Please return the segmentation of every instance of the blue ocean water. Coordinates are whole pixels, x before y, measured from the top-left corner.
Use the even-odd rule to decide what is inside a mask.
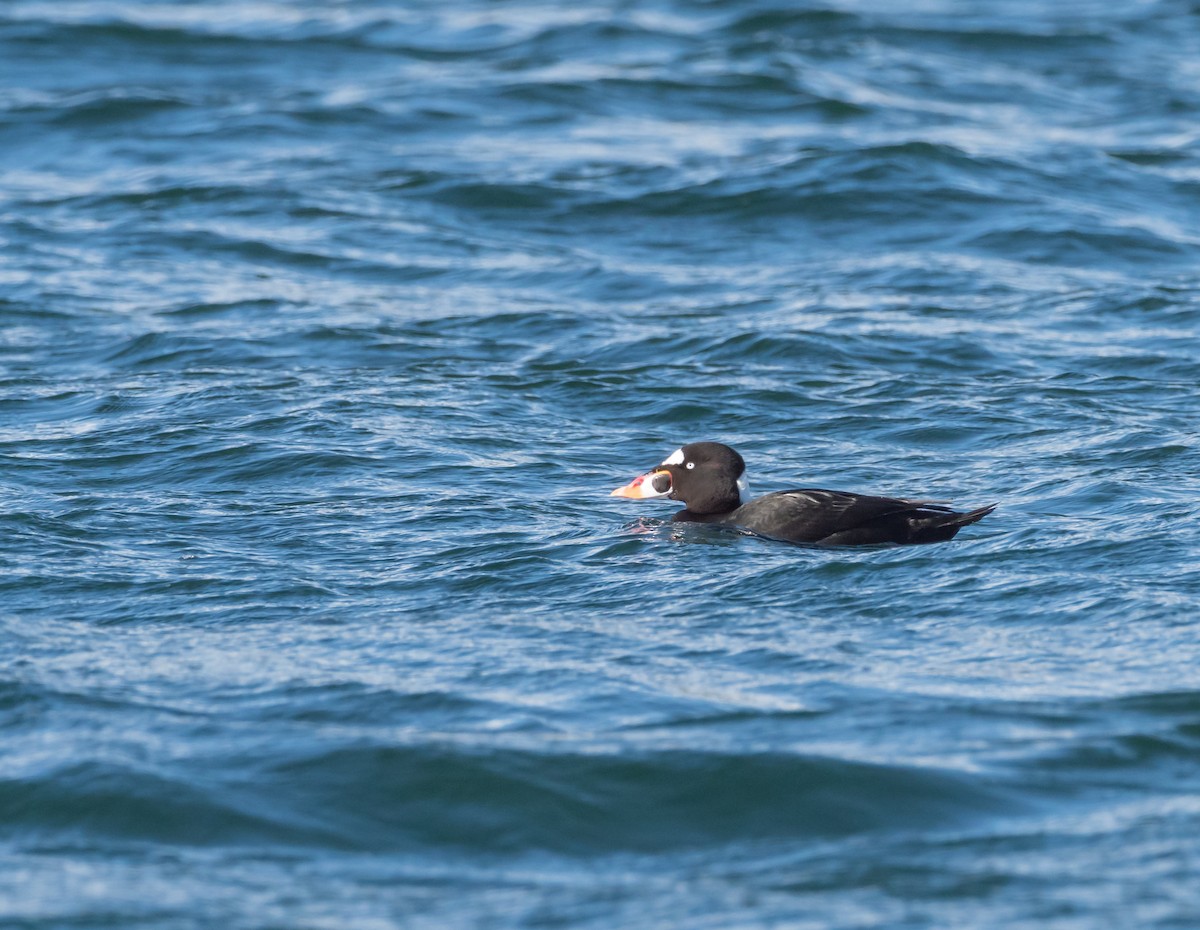
[[[0,926],[7,928],[1189,928],[1200,926],[1200,446],[1200,9],[1193,0],[908,0],[582,0],[575,2],[8,0],[0,8]],[[810,485],[1001,506],[948,545],[818,551],[668,523],[673,504],[613,500],[607,494],[690,440],[730,442],[746,456],[755,492]]]

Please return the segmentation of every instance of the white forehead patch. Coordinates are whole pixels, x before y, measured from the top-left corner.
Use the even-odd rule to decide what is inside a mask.
[[[684,455],[681,447],[675,451],[666,459],[662,463],[662,465],[678,465],[684,463]]]

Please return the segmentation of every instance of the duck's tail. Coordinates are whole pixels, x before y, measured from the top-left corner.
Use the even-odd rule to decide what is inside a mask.
[[[910,524],[911,542],[922,543],[948,541],[954,537],[961,528],[979,521],[994,511],[998,505],[992,504],[967,512],[954,512],[930,514],[922,514],[923,519],[913,520]]]

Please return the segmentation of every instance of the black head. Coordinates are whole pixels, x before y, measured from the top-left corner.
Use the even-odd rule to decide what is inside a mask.
[[[616,496],[639,498],[666,497],[683,502],[688,510],[696,514],[720,514],[735,510],[741,503],[741,492],[745,486],[740,480],[745,472],[745,462],[734,449],[714,441],[687,444],[677,450],[649,473],[638,478],[625,487],[613,492]]]
[[[698,514],[724,513],[737,508],[741,504],[739,481],[745,471],[745,463],[741,455],[728,446],[713,441],[686,444],[666,459],[660,467],[670,473],[672,480],[670,498],[683,502],[689,511]]]

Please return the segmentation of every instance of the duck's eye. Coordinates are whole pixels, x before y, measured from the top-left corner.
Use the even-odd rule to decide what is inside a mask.
[[[695,463],[693,462],[687,462],[686,464],[686,468],[690,470],[695,468]]]

